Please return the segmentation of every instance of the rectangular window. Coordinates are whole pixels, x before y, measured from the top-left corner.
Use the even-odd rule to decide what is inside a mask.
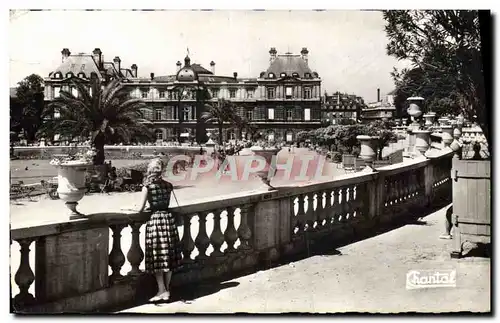
[[[219,90],[217,89],[213,89],[212,92],[212,98],[218,98],[219,94]]]
[[[60,87],[54,87],[54,98],[56,98],[60,97]]]
[[[310,110],[311,109],[308,108],[304,109],[304,120],[307,121],[311,120],[310,111]]]
[[[71,92],[74,97],[78,97],[80,95],[78,95],[79,93],[77,88],[73,87],[71,87]]]
[[[270,120],[274,120],[274,108],[269,108],[268,111],[268,119]]]
[[[162,110],[160,109],[155,109],[155,120],[162,120]]]
[[[293,120],[293,110],[292,108],[288,108],[287,110],[286,108],[286,119],[289,121]]]
[[[286,87],[286,98],[288,99],[292,98],[292,89],[293,91],[292,87]]]
[[[159,140],[163,140],[163,131],[161,130],[156,130],[156,139]]]
[[[247,90],[247,98],[253,98],[254,94],[254,90]]]
[[[60,118],[60,110],[59,108],[55,108],[54,111],[54,117],[55,119]]]
[[[148,92],[146,90],[142,90],[141,95],[142,98],[147,98],[148,96]]]
[[[235,89],[231,89],[229,90],[230,98],[235,98],[236,96],[236,91]]]
[[[246,113],[246,119],[248,120],[252,120],[253,118],[253,111],[251,110],[247,110]]]
[[[309,88],[304,88],[304,99],[311,99],[311,89]]]
[[[165,98],[165,91],[160,91],[159,94],[160,99],[161,98]]]
[[[275,88],[267,88],[267,98],[270,99],[274,99],[275,97]]]

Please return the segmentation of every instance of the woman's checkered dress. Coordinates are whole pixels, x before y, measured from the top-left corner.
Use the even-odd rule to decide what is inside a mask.
[[[180,266],[182,257],[181,254],[179,237],[174,216],[168,210],[171,195],[173,188],[172,184],[161,179],[146,184],[148,191],[148,201],[150,205],[152,213],[151,217],[146,224],[146,243],[145,247],[146,251],[145,257],[146,271],[150,273],[165,272],[170,270],[174,270]]]

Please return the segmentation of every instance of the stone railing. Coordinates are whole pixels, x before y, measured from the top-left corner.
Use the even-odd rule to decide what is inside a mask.
[[[213,201],[202,201],[171,209],[177,216],[182,247],[184,267],[173,277],[173,287],[255,270],[260,265],[266,266],[294,255],[310,255],[310,248],[364,236],[385,223],[410,220],[423,215],[422,210],[438,201],[449,202],[451,194],[450,170],[452,155],[450,151],[432,159],[418,158],[409,163],[390,165],[372,172],[341,176],[335,181],[283,188],[268,192],[253,192],[231,196]],[[144,238],[141,232],[149,214],[106,213],[91,215],[89,219],[41,225],[34,227],[11,229],[11,240],[20,244],[20,264],[15,274],[15,284],[20,288],[13,301],[16,312],[73,312],[98,311],[147,299],[155,293],[155,279],[143,272]],[[122,233],[127,226],[131,232],[130,245],[122,246]],[[34,243],[35,252],[34,271],[30,263],[30,246]],[[124,274],[124,265],[131,269]]]

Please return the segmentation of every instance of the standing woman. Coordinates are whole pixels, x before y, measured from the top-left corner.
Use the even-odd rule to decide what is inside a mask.
[[[182,257],[181,255],[180,242],[174,215],[168,210],[170,199],[173,189],[173,185],[162,179],[163,164],[160,158],[154,158],[148,166],[147,174],[142,191],[142,202],[139,212],[143,211],[147,201],[151,209],[151,216],[146,225],[146,233],[145,256],[146,272],[154,274],[158,287],[158,294],[149,300],[154,302],[170,299],[170,283],[173,271],[180,266]]]

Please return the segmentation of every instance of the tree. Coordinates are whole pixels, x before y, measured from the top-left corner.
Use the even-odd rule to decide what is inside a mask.
[[[152,134],[147,125],[149,122],[143,118],[143,110],[148,109],[141,99],[131,98],[128,90],[124,88],[119,79],[115,79],[105,86],[101,86],[101,81],[96,77],[92,77],[90,87],[82,81],[71,80],[72,85],[77,89],[78,95],[74,96],[70,91],[60,91],[60,97],[53,100],[44,113],[48,116],[53,116],[56,110],[60,113],[60,118],[53,118],[43,125],[42,133],[58,133],[62,136],[84,140],[90,137],[92,146],[98,151],[94,161],[94,165],[100,165],[104,163],[104,145],[113,142],[123,142],[128,143],[132,137],[143,135],[152,138]]]
[[[224,123],[228,123],[231,125],[237,126],[244,123],[243,119],[236,113],[233,103],[224,99],[220,99],[216,102],[210,103],[205,104],[205,112],[201,115],[201,119],[208,123],[212,123],[217,125],[219,132],[218,141],[219,145],[223,145],[223,139],[222,132]]]
[[[18,83],[18,86],[16,90],[16,97],[10,99],[10,121],[11,131],[23,134],[25,139],[29,141],[34,141],[36,138],[36,134],[42,122],[42,115],[44,107],[44,93],[43,80],[39,75],[31,74]]]
[[[406,10],[402,11],[384,11],[383,16],[387,23],[385,28],[389,41],[386,52],[400,60],[410,60],[413,64],[413,68],[420,68],[426,84],[436,84],[435,88],[443,86],[449,89],[455,89],[452,102],[459,103],[452,107],[455,114],[462,113],[471,120],[476,116],[486,138],[490,142],[490,136],[486,105],[486,94],[481,52],[481,35],[478,11],[462,10]],[[402,74],[407,74],[410,70],[405,70]]]

